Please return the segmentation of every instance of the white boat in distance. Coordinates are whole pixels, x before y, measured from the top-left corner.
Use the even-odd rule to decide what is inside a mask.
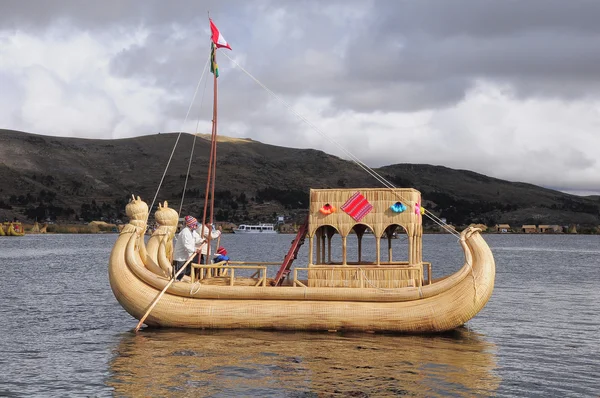
[[[262,223],[258,225],[252,225],[242,224],[232,230],[236,233],[278,233],[275,229],[273,224],[266,224]]]

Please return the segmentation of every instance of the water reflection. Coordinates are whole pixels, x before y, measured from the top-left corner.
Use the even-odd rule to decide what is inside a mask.
[[[224,396],[380,396],[400,395],[441,396],[461,394],[465,396],[492,396],[501,381],[496,374],[496,347],[483,336],[464,328],[441,336],[391,336],[387,335],[291,332],[287,333],[243,330],[223,331],[211,331],[147,330],[137,335],[129,333],[123,335],[111,361],[111,373],[108,382],[117,396],[156,396],[163,395]]]

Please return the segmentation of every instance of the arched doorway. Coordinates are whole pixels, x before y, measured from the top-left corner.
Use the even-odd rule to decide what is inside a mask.
[[[408,264],[409,253],[408,232],[402,225],[396,224],[391,224],[385,228],[382,238],[386,238],[387,242],[386,247],[382,247],[384,254],[381,258],[383,263],[391,264],[404,263]],[[397,249],[401,249],[405,253],[406,257],[401,257],[401,253],[403,253]],[[394,255],[394,249],[396,249],[396,255]]]
[[[376,264],[377,262],[377,257],[375,256],[377,244],[377,240],[371,226],[363,223],[357,223],[352,228],[348,237],[356,236],[356,243],[349,241],[346,246],[348,248],[347,263],[352,265],[369,263]],[[366,250],[363,250],[366,244]]]
[[[310,238],[309,239],[311,246],[308,256],[312,258],[313,248],[315,253],[314,262],[309,258],[309,264],[319,265],[332,264],[336,262],[332,255],[332,246],[331,242],[334,235],[340,232],[334,227],[330,225],[322,225],[314,232],[314,238]],[[313,240],[314,239],[314,248],[313,245]]]

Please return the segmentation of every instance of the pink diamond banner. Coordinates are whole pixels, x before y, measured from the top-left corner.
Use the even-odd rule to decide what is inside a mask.
[[[345,212],[351,216],[355,221],[359,221],[371,211],[373,207],[361,193],[357,191],[357,192],[350,197],[340,208]]]

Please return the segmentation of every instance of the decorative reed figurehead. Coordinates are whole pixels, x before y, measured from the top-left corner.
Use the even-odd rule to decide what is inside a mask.
[[[148,214],[148,206],[145,202],[141,200],[139,196],[136,198],[133,194],[130,202],[126,206],[126,214],[130,219],[129,224],[124,227],[122,233],[128,232],[132,232],[132,229],[128,227],[131,225],[133,229],[138,231],[140,230],[145,232]]]
[[[159,225],[155,233],[165,234],[166,233],[174,234],[177,228],[178,221],[179,217],[177,211],[169,207],[167,200],[161,205],[159,202],[157,211],[155,213],[155,220]]]

